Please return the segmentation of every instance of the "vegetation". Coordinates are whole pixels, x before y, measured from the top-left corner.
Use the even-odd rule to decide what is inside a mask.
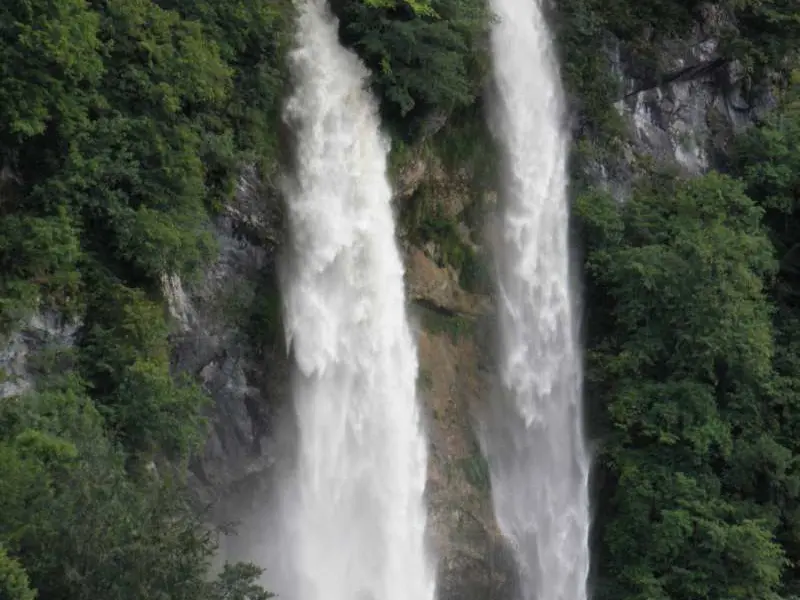
[[[797,219],[800,114],[795,95],[789,94],[782,110],[739,139],[727,176],[714,172],[688,182],[659,171],[642,174],[631,198],[623,206],[598,191],[583,194],[575,204],[588,248],[585,257],[589,314],[588,394],[594,434],[602,440],[598,470],[597,593],[598,598],[788,598],[798,594],[800,480],[798,474],[797,345],[798,285],[795,249],[800,241]]]
[[[433,334],[439,334],[448,336],[453,343],[458,343],[461,339],[474,335],[475,323],[473,319],[453,313],[453,314],[445,312],[439,309],[420,304],[418,307],[422,327],[427,331]]]
[[[455,109],[471,105],[480,93],[488,64],[484,40],[489,22],[487,5],[481,0],[333,0],[332,6],[340,21],[340,34],[343,42],[355,50],[372,72],[373,86],[380,101],[384,117],[394,136],[405,141],[415,140],[424,130],[425,119],[435,113],[448,115]]]
[[[284,332],[281,311],[281,299],[278,291],[277,274],[271,270],[266,270],[262,274],[238,282],[222,293],[218,303],[221,320],[234,330],[243,333],[242,342],[261,356],[269,349],[284,349]]]
[[[125,453],[107,437],[103,418],[79,381],[73,378],[29,396],[0,404],[0,543],[0,590],[19,600],[32,598],[34,588],[40,597],[140,599],[157,598],[224,600],[233,589],[254,585],[260,570],[242,566],[229,567],[216,581],[208,582],[206,574],[215,545],[211,533],[204,529],[199,518],[190,511],[168,469],[146,473],[134,479],[125,468]],[[252,595],[239,597],[256,599],[265,596]]]
[[[288,2],[197,0],[34,0],[4,2],[0,8],[0,342],[39,309],[52,309],[82,322],[75,351],[57,356],[29,357],[41,372],[36,392],[0,401],[0,596],[14,600],[57,598],[263,600],[270,596],[256,584],[261,571],[250,565],[229,565],[216,580],[207,576],[215,538],[187,504],[182,472],[189,453],[205,438],[202,411],[208,399],[194,382],[172,374],[168,330],[160,291],[161,277],[173,273],[190,277],[214,255],[214,245],[207,227],[209,216],[232,192],[242,165],[254,165],[266,174],[275,167],[278,147],[276,124],[285,77],[283,62],[291,18]]]
[[[263,600],[271,596],[256,584],[261,571],[251,565],[227,565],[217,578],[207,576],[215,538],[188,506],[182,470],[204,436],[206,396],[195,381],[174,374],[160,281],[168,273],[193,278],[216,253],[208,221],[231,195],[243,164],[270,178],[279,166],[279,112],[287,83],[284,57],[291,40],[291,0],[8,0],[0,5],[0,343],[38,310],[51,310],[82,323],[75,348],[30,357],[40,376],[36,390],[0,401],[0,594],[1,598]],[[738,139],[724,171],[688,181],[641,164],[632,196],[622,207],[581,178],[575,210],[584,239],[589,318],[588,384],[592,427],[599,444],[596,544],[597,597],[617,600],[772,599],[800,597],[800,183],[800,91],[794,87],[764,122]],[[480,99],[487,75],[486,34],[491,18],[484,0],[333,0],[342,40],[364,59],[395,147],[395,166],[424,140],[450,173],[466,170],[474,189],[491,182],[497,171]],[[661,43],[702,23],[719,38],[719,65],[736,58],[754,83],[769,72],[785,83],[800,43],[800,9],[791,0],[721,0],[712,6],[698,0],[562,0],[552,9],[569,97],[578,120],[578,157],[603,163],[619,145],[623,125],[612,104],[622,93],[613,66],[617,51],[648,85],[671,75],[659,60]],[[457,269],[464,289],[488,290],[484,257],[471,245],[454,218],[441,209],[437,190],[423,186],[402,215],[411,240],[435,247],[438,260]],[[260,343],[281,343],[280,308],[271,272],[249,289],[236,290],[229,306],[233,322]],[[474,332],[472,320],[423,308],[424,326],[457,340]],[[476,488],[487,486],[486,466],[477,455],[458,465]],[[457,218],[475,230],[484,221],[481,201]]]
[[[462,470],[467,482],[477,490],[488,491],[490,487],[490,473],[488,463],[477,443],[474,443],[469,456],[457,459],[456,462]]]

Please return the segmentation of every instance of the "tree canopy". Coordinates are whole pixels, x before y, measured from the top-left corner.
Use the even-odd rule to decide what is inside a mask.
[[[798,282],[794,254],[800,229],[790,226],[796,217],[798,146],[795,134],[800,123],[796,101],[790,92],[781,110],[738,139],[726,176],[714,171],[690,181],[661,171],[642,173],[630,199],[621,204],[601,191],[587,191],[577,199],[576,210],[587,247],[585,259],[589,313],[588,395],[593,433],[601,440],[596,543],[597,597],[611,599],[788,598],[798,594],[797,580],[800,485],[797,396]]]
[[[253,166],[266,176],[275,168],[278,148],[276,122],[284,80],[283,53],[288,42],[289,3],[126,0],[11,0],[0,5],[0,344],[38,310],[55,311],[82,324],[75,349],[28,358],[42,363],[36,390],[0,401],[0,596],[14,600],[39,598],[104,599],[263,600],[270,596],[256,584],[261,571],[251,565],[229,565],[216,580],[208,576],[216,538],[189,506],[182,472],[188,455],[206,438],[202,412],[208,397],[193,381],[174,375],[170,363],[169,328],[160,291],[161,277],[172,274],[191,276],[213,256],[214,244],[208,229],[210,215],[232,194],[242,167]]]

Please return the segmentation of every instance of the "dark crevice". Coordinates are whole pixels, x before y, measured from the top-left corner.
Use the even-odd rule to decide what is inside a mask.
[[[651,77],[644,79],[641,84],[632,91],[622,97],[626,99],[646,91],[654,89],[676,82],[694,80],[712,73],[728,64],[730,59],[719,57],[712,60],[703,62],[674,71]]]
[[[422,308],[443,316],[450,317],[465,316],[469,316],[462,313],[434,303],[427,299],[416,299],[413,303]]]

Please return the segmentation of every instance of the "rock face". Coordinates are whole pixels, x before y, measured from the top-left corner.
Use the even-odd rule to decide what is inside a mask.
[[[476,342],[477,323],[472,322],[462,330],[433,332],[421,330],[418,340],[420,363],[421,396],[425,405],[428,418],[427,429],[430,441],[430,456],[427,488],[430,526],[436,555],[439,559],[438,597],[443,599],[468,598],[509,598],[512,584],[513,562],[495,525],[490,496],[488,469],[475,436],[471,416],[479,405],[490,397],[490,376],[481,366],[481,350]]]
[[[214,232],[220,251],[216,261],[204,273],[201,280],[185,287],[177,278],[166,278],[162,288],[176,325],[174,336],[174,365],[177,370],[190,372],[198,377],[213,399],[210,415],[210,435],[203,451],[189,466],[195,492],[203,502],[212,503],[235,487],[238,482],[267,468],[273,460],[269,442],[273,414],[287,398],[288,363],[282,345],[274,340],[255,340],[249,332],[254,314],[266,296],[274,295],[275,256],[280,240],[280,204],[272,189],[259,184],[250,171],[242,179],[235,201],[226,207],[214,222]]]
[[[44,310],[36,313],[18,330],[11,334],[0,351],[0,400],[25,393],[33,387],[37,376],[45,366],[36,363],[43,358],[43,353],[70,349],[73,345],[80,326],[79,321],[67,321],[59,313]]]
[[[410,301],[419,303],[448,313],[475,316],[483,314],[489,311],[491,305],[488,297],[467,292],[459,286],[457,275],[451,267],[440,267],[423,249],[411,247],[406,256],[406,275],[407,293]]]
[[[724,60],[718,53],[718,40],[706,31],[714,28],[707,23],[698,25],[684,38],[664,41],[656,51],[663,74],[657,82],[647,73],[647,69],[632,59],[623,59],[617,49],[614,57],[615,69],[622,77],[624,96],[616,106],[628,125],[632,141],[628,152],[649,156],[662,165],[674,165],[689,175],[701,174],[714,164],[717,153],[725,148],[733,134],[750,125],[774,105],[774,99],[768,89],[745,92],[740,64]],[[713,15],[708,15],[707,21],[713,20]]]
[[[419,393],[425,409],[430,447],[427,490],[430,530],[438,564],[438,597],[442,599],[473,599],[510,598],[513,585],[513,562],[495,524],[490,494],[488,468],[479,447],[472,418],[484,402],[490,401],[492,380],[487,358],[492,338],[488,324],[492,314],[492,300],[489,295],[465,291],[461,286],[457,269],[441,260],[441,249],[434,243],[413,244],[413,232],[401,229],[401,245],[404,249],[407,293],[412,306],[411,315],[418,325]],[[465,216],[478,196],[471,193],[464,174],[445,172],[434,155],[425,160],[417,158],[410,161],[408,169],[400,174],[396,202],[401,215],[416,190],[424,186],[433,191],[429,201],[438,208],[433,213],[459,225],[459,238],[467,246],[482,242],[482,231],[471,231]]]
[[[218,504],[215,518],[221,522],[242,520],[245,524],[261,509],[280,441],[273,425],[290,399],[288,380],[289,366],[282,343],[265,343],[259,352],[237,324],[225,318],[219,306],[226,294],[246,295],[254,283],[273,276],[280,237],[275,202],[253,183],[242,187],[236,202],[215,222],[215,233],[221,248],[219,258],[198,283],[188,286],[167,277],[162,285],[177,326],[175,336],[175,368],[196,373],[213,397],[212,431],[203,453],[191,466],[194,487],[202,501]],[[401,239],[406,261],[406,278],[412,318],[417,326],[420,363],[420,390],[430,442],[428,498],[432,543],[439,561],[439,598],[483,599],[508,597],[510,564],[493,520],[486,468],[472,428],[471,413],[488,395],[490,380],[481,365],[483,349],[476,343],[477,329],[491,311],[490,298],[461,289],[455,269],[436,261],[436,247],[420,248]],[[446,173],[416,159],[407,169],[403,191],[409,195],[433,178],[442,195],[433,200],[447,205],[448,219],[458,220],[470,201],[461,184],[449,185]],[[258,537],[246,525],[236,537],[222,542],[233,558]],[[404,194],[398,194],[398,204],[402,204]]]

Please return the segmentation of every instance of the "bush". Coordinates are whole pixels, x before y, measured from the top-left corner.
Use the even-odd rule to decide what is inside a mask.
[[[366,2],[362,0],[334,0],[332,6],[340,21],[340,32],[343,42],[357,52],[372,72],[373,86],[380,101],[383,113],[395,136],[408,140],[414,137],[426,117],[434,112],[449,113],[456,108],[470,105],[480,93],[487,65],[484,38],[489,19],[485,6],[480,0],[434,0],[408,3],[402,0],[391,0],[384,2]]]
[[[588,244],[585,264],[590,315],[587,392],[603,442],[600,456],[597,563],[603,575],[597,586],[597,598],[777,598],[787,550],[775,540],[780,523],[776,517],[785,500],[773,500],[760,491],[771,484],[783,488],[783,473],[764,466],[783,463],[791,453],[779,431],[771,429],[770,400],[774,357],[772,314],[765,285],[776,271],[773,250],[761,221],[764,213],[744,192],[742,184],[715,173],[688,182],[660,175],[640,181],[631,199],[622,206],[604,194],[587,194],[578,199],[577,208]],[[770,444],[763,444],[764,431],[772,431]],[[760,483],[753,485],[754,468]]]
[[[0,591],[12,591],[11,600],[31,600],[35,589],[42,598],[112,598],[119,600],[165,597],[174,600],[223,600],[233,593],[246,593],[251,596],[232,596],[250,600],[269,596],[253,582],[260,570],[244,565],[228,566],[219,581],[209,582],[206,575],[215,547],[212,536],[186,504],[183,488],[164,471],[135,480],[123,468],[125,456],[105,436],[102,419],[78,383],[69,387],[27,397],[22,402],[3,402],[0,409],[0,506]]]
[[[176,380],[170,375],[168,330],[163,308],[160,304],[147,299],[140,291],[116,284],[104,289],[96,290],[92,299],[81,345],[81,362],[83,375],[89,383],[99,408],[113,432],[130,452],[148,457],[154,452],[161,451],[172,457],[185,457],[198,441],[202,441],[203,421],[201,411],[208,399],[199,388],[186,379]]]

